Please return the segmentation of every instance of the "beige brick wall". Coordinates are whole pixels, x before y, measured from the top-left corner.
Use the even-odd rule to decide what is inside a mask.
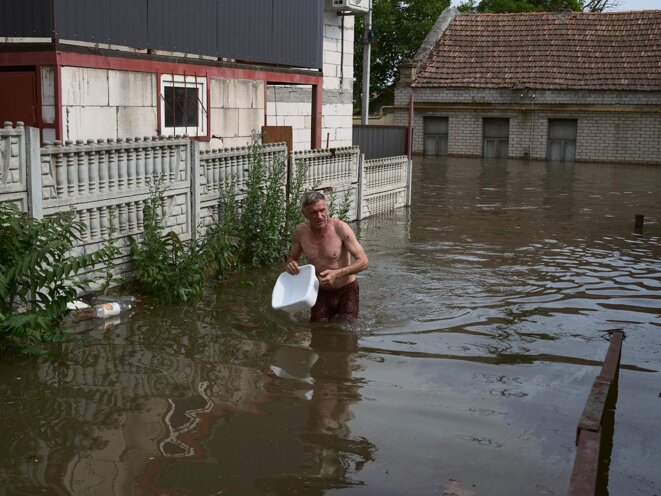
[[[415,90],[415,107],[413,147],[414,153],[423,153],[423,117],[428,116],[445,116],[449,121],[448,154],[459,156],[482,156],[482,123],[484,118],[493,117],[510,118],[509,154],[511,158],[526,158],[530,154],[537,159],[545,159],[547,154],[548,119],[577,119],[576,160],[592,162],[619,162],[661,164],[661,109],[658,104],[661,99],[661,93],[561,91],[480,90],[454,90],[424,88]],[[396,92],[396,105],[408,105],[410,88],[399,88]],[[395,124],[407,125],[409,112],[401,108],[395,115]]]

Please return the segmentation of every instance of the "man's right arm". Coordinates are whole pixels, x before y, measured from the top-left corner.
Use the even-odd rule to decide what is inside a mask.
[[[298,226],[295,230],[292,245],[288,254],[285,269],[288,273],[295,275],[299,273],[299,260],[302,253],[302,246],[300,240],[300,230]]]

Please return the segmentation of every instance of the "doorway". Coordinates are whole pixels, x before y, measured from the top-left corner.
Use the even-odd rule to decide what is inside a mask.
[[[504,159],[508,158],[509,140],[509,118],[483,118],[483,158],[494,159]]]
[[[448,117],[424,117],[423,121],[424,129],[424,156],[448,156]]]
[[[577,129],[577,120],[573,119],[549,119],[548,124],[548,142],[547,159],[551,161],[556,161],[571,162],[575,161]]]
[[[27,70],[18,70],[0,71],[0,122],[10,121],[15,124],[17,121],[21,121],[27,126],[38,127],[37,116],[37,108],[36,73],[34,69]]]

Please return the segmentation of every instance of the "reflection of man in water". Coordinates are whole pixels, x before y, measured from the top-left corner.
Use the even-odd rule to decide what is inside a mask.
[[[329,216],[325,196],[316,190],[304,193],[302,201],[302,211],[307,221],[296,226],[293,242],[287,260],[286,271],[294,275],[299,273],[299,260],[302,253],[314,265],[320,285],[317,301],[311,310],[311,321],[327,321],[335,315],[342,315],[357,318],[359,310],[359,289],[355,274],[367,268],[369,264],[366,254],[349,225],[342,221]]]
[[[321,328],[312,332],[310,348],[285,345],[276,350],[275,363],[271,368],[279,378],[271,384],[284,394],[282,398],[298,398],[295,402],[278,411],[286,412],[287,423],[278,426],[275,445],[281,445],[277,456],[282,458],[286,452],[281,449],[282,445],[289,446],[292,438],[299,441],[303,450],[298,470],[261,477],[256,482],[256,486],[262,491],[269,494],[296,494],[321,495],[332,489],[348,487],[362,483],[353,479],[366,463],[374,459],[375,446],[363,437],[351,436],[349,423],[353,415],[350,407],[360,401],[361,382],[353,377],[358,346],[356,334],[345,330]],[[302,418],[299,407],[303,407],[305,418],[304,425],[296,422]],[[270,404],[268,411],[275,413],[274,404]],[[306,394],[301,396],[299,388],[305,388]]]
[[[374,459],[374,445],[364,438],[351,436],[348,423],[353,415],[349,407],[360,401],[360,383],[353,378],[354,361],[358,350],[357,337],[353,332],[341,331],[332,331],[324,329],[313,331],[310,346],[319,356],[309,372],[313,379],[312,394],[305,438],[310,443],[309,447],[321,461],[322,472],[327,479],[335,478],[334,484],[340,487],[354,484],[347,476],[348,461],[353,459],[355,471],[359,471],[363,465]]]

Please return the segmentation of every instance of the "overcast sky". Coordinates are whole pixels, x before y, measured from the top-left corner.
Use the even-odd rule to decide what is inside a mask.
[[[609,11],[646,10],[661,10],[661,0],[615,0],[618,5],[615,9],[609,9]],[[462,0],[452,0],[452,5],[457,5],[464,2]]]
[[[618,0],[618,6],[613,10],[617,11],[638,10],[654,10],[661,9],[661,2],[658,0]]]

